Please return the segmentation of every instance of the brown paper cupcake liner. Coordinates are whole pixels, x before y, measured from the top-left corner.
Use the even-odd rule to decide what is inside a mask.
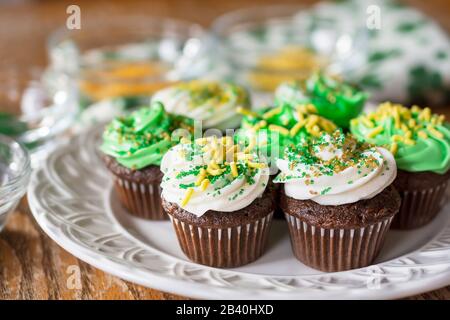
[[[349,229],[326,229],[310,225],[296,217],[286,213],[284,214],[288,223],[293,252],[296,258],[306,265],[319,270],[327,272],[335,272],[364,267],[371,264],[378,254],[382,246],[386,234],[394,217],[387,218],[377,223],[365,227]]]
[[[399,190],[402,200],[401,206],[399,212],[395,217],[392,223],[392,228],[397,229],[411,229],[423,226],[430,222],[438,213],[442,207],[445,194],[447,189],[448,181],[429,189],[421,190]]]
[[[232,268],[244,265],[254,261],[264,253],[267,242],[273,214],[272,212],[262,218],[248,224],[225,228],[212,228],[196,226],[180,220],[168,214],[171,220],[177,236],[180,247],[186,256],[193,262],[213,267],[226,268]]]
[[[133,182],[117,177],[115,177],[114,185],[120,201],[123,206],[133,215],[142,218],[152,220],[167,220],[168,217],[161,205],[161,199],[160,195],[161,191],[160,186],[160,181],[156,181],[152,183],[139,183]]]

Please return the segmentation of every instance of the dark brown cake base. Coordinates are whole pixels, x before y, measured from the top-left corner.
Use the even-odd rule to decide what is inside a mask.
[[[132,170],[121,165],[114,159],[108,156],[104,156],[103,160],[109,170],[113,173],[115,190],[118,196],[120,202],[125,209],[131,214],[138,217],[151,220],[167,220],[168,218],[161,205],[161,191],[160,186],[163,174],[158,166],[150,166],[140,170]]]
[[[280,205],[284,212],[288,223],[293,252],[297,259],[306,265],[319,270],[329,272],[341,271],[369,266],[379,253],[394,215],[398,212],[400,205],[400,196],[393,187],[389,187],[372,199],[359,201],[355,203],[336,206],[323,206],[309,200],[297,200],[287,196],[282,192],[280,196]]]
[[[162,205],[170,217],[177,236],[180,247],[187,257],[194,262],[212,267],[227,268],[232,268],[244,265],[254,261],[264,253],[268,238],[274,209],[274,201],[271,193],[267,192],[260,198],[255,199],[253,203],[243,209],[233,212],[225,212],[209,211],[200,217],[194,215],[181,208],[177,204],[168,202],[163,199]]]
[[[450,172],[442,175],[431,172],[425,172],[415,173],[398,170],[397,177],[393,184],[399,192],[402,199],[402,204],[399,212],[394,219],[392,223],[392,228],[404,230],[418,228],[427,224],[437,215],[442,206],[450,175]]]

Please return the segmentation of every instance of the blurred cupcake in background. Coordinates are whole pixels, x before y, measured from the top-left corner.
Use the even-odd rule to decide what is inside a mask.
[[[305,81],[292,81],[283,83],[276,89],[275,96],[275,105],[287,105],[294,107],[304,104],[312,104],[315,108],[315,113],[332,121],[341,127],[348,128],[350,120],[359,115],[363,108],[367,98],[367,94],[355,87],[323,74],[315,74]]]
[[[282,158],[276,161],[281,172],[273,182],[284,184],[280,196],[280,204],[288,223],[293,251],[296,257],[307,266],[324,271],[341,271],[370,265],[379,253],[392,220],[400,206],[400,195],[391,185],[396,176],[396,165],[393,155],[386,149],[359,142],[350,135],[345,135],[339,130],[332,134],[323,134],[319,139],[311,139],[302,144],[288,147]]]
[[[227,268],[236,267],[252,262],[261,256],[265,250],[274,209],[274,196],[267,188],[269,177],[267,163],[250,149],[242,149],[229,137],[218,138],[214,136],[197,139],[193,142],[181,143],[173,148],[164,156],[161,166],[164,176],[161,186],[163,206],[172,221],[181,248],[188,258],[194,262],[210,266]]]
[[[193,133],[193,121],[188,118],[167,113],[161,103],[156,102],[149,107],[142,107],[128,116],[115,118],[105,129],[103,136],[103,142],[100,148],[104,155],[103,160],[109,170],[113,174],[115,188],[120,202],[131,214],[143,218],[155,220],[168,219],[161,206],[160,193],[160,185],[163,174],[160,169],[161,160],[164,154],[185,135]]]
[[[241,120],[241,116],[235,111],[237,107],[246,108],[250,108],[250,98],[248,93],[244,88],[234,84],[225,82],[219,82],[204,80],[192,80],[194,81],[184,82],[156,92],[151,101],[162,102],[168,112],[191,117],[192,119],[201,121],[204,130],[212,128],[223,130],[237,128]]]
[[[421,108],[414,106],[410,109],[398,104],[386,102],[380,105],[374,112],[359,117],[351,121],[351,131],[358,139],[389,148],[394,155],[399,169],[397,177],[394,184],[402,197],[402,205],[399,213],[392,224],[394,228],[405,229],[417,228],[426,224],[434,218],[440,210],[447,186],[449,177],[450,159],[450,128],[443,115],[433,114],[429,108]]]

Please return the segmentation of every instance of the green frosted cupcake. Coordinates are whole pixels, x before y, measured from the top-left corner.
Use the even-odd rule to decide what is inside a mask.
[[[306,105],[301,105],[294,109],[287,105],[283,105],[275,108],[269,107],[263,109],[257,112],[246,110],[239,107],[237,111],[243,115],[240,129],[236,132],[235,139],[239,142],[255,147],[257,152],[269,158],[271,163],[282,155],[286,147],[290,145],[295,145],[304,141],[312,137],[318,137],[324,132],[332,133],[336,128],[336,124],[314,113],[314,106],[308,104]]]
[[[344,128],[348,128],[350,120],[359,115],[363,108],[368,95],[354,87],[327,76],[321,74],[317,74],[304,81],[297,81],[285,82],[278,87],[275,93],[275,104],[279,106],[282,105],[288,105],[295,109],[298,105],[309,104],[314,105],[317,114],[331,120],[339,126]]]
[[[409,229],[422,226],[432,220],[440,210],[450,174],[450,127],[443,115],[432,114],[429,108],[422,109],[416,106],[409,109],[401,105],[386,102],[380,105],[375,112],[352,119],[350,130],[358,139],[389,148],[394,155],[399,171],[394,184],[402,197],[402,206],[398,215],[393,222],[393,227],[403,229]]]
[[[160,185],[163,174],[160,169],[161,160],[165,153],[174,145],[179,142],[180,138],[184,135],[193,133],[193,120],[182,116],[177,116],[167,113],[161,103],[157,102],[148,107],[143,107],[128,116],[115,118],[105,129],[103,136],[103,142],[100,148],[103,154],[103,160],[113,175],[116,192],[121,203],[130,213],[143,218],[157,220],[168,219],[162,208],[160,197]]]

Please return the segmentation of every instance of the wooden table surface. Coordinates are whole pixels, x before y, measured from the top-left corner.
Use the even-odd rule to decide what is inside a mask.
[[[57,245],[38,227],[30,212],[25,198],[11,216],[5,229],[0,235],[0,299],[179,299],[186,298],[139,286],[112,276],[97,269],[78,259]],[[82,22],[95,19],[102,15],[117,16],[128,14],[147,14],[153,16],[168,16],[198,22],[206,26],[217,16],[229,10],[261,4],[279,3],[296,3],[300,1],[266,0],[250,0],[206,1],[194,0],[176,1],[172,0],[126,1],[46,1],[6,0],[0,7],[0,62],[18,63],[26,67],[46,65],[45,40],[51,31],[64,24],[67,16],[66,9],[69,4],[78,4],[81,9]],[[418,7],[434,18],[450,31],[450,0],[429,0],[425,1],[406,1]],[[412,297],[409,299],[450,299],[450,286],[444,288]],[[81,278],[80,286],[74,286],[70,276],[79,270]],[[448,116],[449,111],[443,109]]]

